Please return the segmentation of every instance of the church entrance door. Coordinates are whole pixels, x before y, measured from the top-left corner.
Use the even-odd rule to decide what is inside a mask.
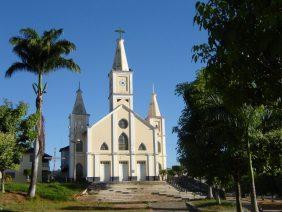
[[[144,161],[138,161],[137,164],[137,181],[145,181],[146,179],[146,162]]]
[[[101,161],[100,166],[100,181],[105,182],[110,181],[111,171],[110,162],[108,161]]]
[[[120,161],[119,164],[119,180],[122,181],[128,181],[128,171],[129,173],[128,162],[126,161]]]

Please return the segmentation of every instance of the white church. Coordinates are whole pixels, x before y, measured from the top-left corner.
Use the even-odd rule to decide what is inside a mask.
[[[117,41],[113,65],[108,75],[109,79],[109,113],[97,122],[92,125],[89,124],[89,115],[86,111],[82,95],[82,91],[79,87],[76,94],[76,100],[72,112],[69,117],[69,147],[65,147],[60,150],[62,154],[67,155],[65,158],[68,169],[67,174],[70,179],[76,180],[80,178],[85,178],[91,182],[126,181],[132,181],[159,180],[159,170],[167,168],[166,144],[165,129],[165,121],[160,112],[157,100],[156,93],[153,91],[149,105],[148,115],[145,119],[134,112],[133,107],[133,100],[134,96],[133,87],[133,71],[129,68],[124,45],[124,40],[121,35]]]

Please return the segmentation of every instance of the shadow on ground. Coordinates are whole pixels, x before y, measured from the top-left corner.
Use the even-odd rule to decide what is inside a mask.
[[[138,210],[150,209],[148,208],[150,207],[146,208],[139,208],[141,209],[137,208],[133,207],[134,208],[127,207],[129,208],[120,208],[116,207],[118,208],[107,206],[106,207],[100,206],[102,207],[98,206],[69,206],[61,208],[61,210],[72,210],[76,211],[87,210],[103,210],[107,211],[112,210],[135,210],[133,211]]]

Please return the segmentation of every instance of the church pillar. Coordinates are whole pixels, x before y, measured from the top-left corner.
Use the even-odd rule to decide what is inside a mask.
[[[162,165],[163,169],[167,169],[167,165],[166,158],[167,157],[166,152],[166,140],[165,133],[166,135],[165,130],[165,121],[162,117],[162,133],[161,131],[162,137],[162,150],[163,150],[162,152],[163,156],[162,154],[163,158],[162,156],[163,160],[162,159],[163,164]]]
[[[87,155],[87,162],[86,160],[87,168],[87,180],[91,182],[95,181],[94,180],[93,177],[94,179],[94,175],[92,174],[94,174],[93,170],[94,166],[94,156],[88,152],[86,153]]]
[[[152,155],[148,154],[147,157],[148,170],[146,178],[146,180],[152,181],[155,179],[155,175],[154,166],[155,168],[154,161],[154,155]]]
[[[73,179],[73,172],[74,162],[73,164],[74,160],[73,162],[73,156],[74,152],[73,154],[73,149],[72,145],[70,145],[69,154],[69,178],[72,179]]]
[[[153,171],[154,180],[159,180],[159,176],[158,163],[157,159],[158,149],[157,132],[157,131],[156,130],[152,131],[154,132],[154,150],[153,161],[154,161],[153,165],[154,173]]]
[[[111,181],[116,182],[120,181],[119,180],[119,166],[118,155],[114,154],[112,156],[112,168]]]
[[[111,181],[119,181],[119,172],[118,174],[119,168],[119,163],[117,155],[118,149],[118,142],[117,137],[118,139],[117,130],[117,117],[116,113],[113,113],[112,116],[112,128],[111,126],[112,132],[112,160],[111,164],[112,168],[111,177]]]
[[[99,155],[93,155],[94,165],[94,173],[93,182],[99,182],[100,180],[100,160]]]
[[[136,161],[135,160],[135,128],[134,115],[131,111],[130,114],[130,146],[130,169],[129,180],[134,181],[138,180],[137,179],[135,168]]]

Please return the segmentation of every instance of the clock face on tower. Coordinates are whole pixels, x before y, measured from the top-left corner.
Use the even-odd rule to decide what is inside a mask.
[[[122,78],[119,82],[120,86],[124,86],[122,87],[126,86],[126,81],[123,79]]]

